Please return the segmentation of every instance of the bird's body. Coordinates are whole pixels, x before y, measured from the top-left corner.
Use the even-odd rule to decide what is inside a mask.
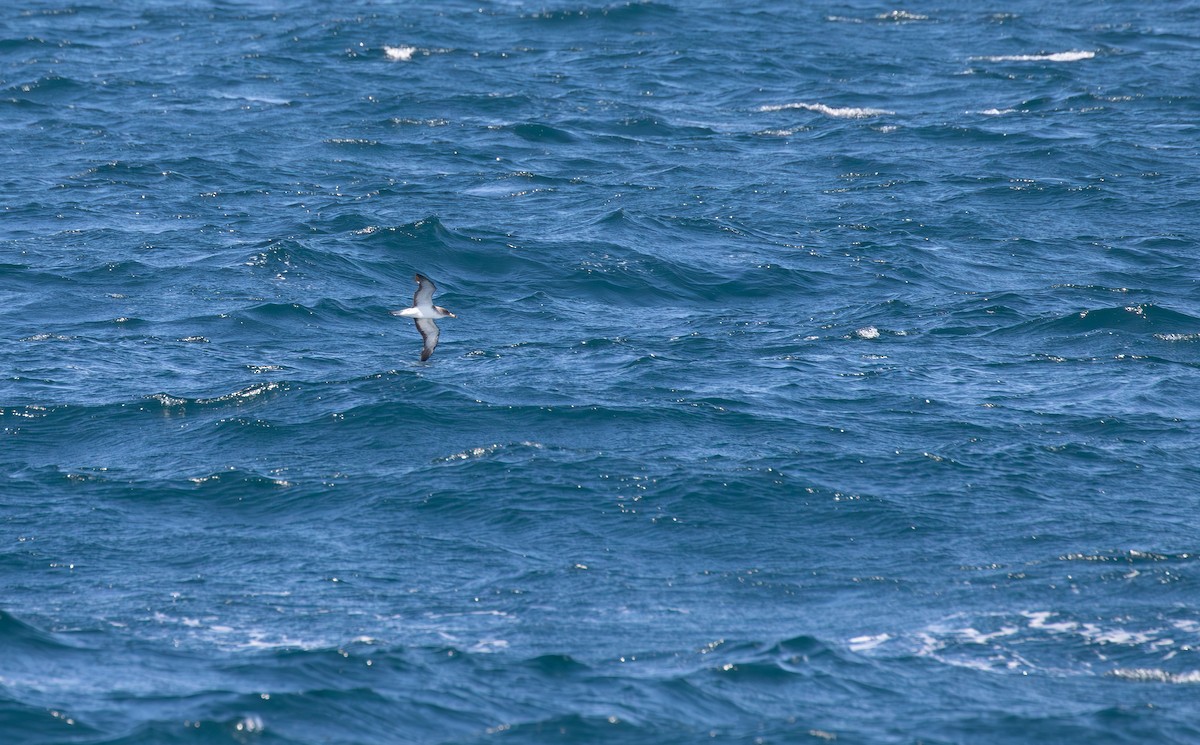
[[[392,311],[392,315],[413,318],[417,328],[423,337],[424,343],[420,359],[425,362],[432,354],[438,343],[440,332],[433,319],[456,317],[454,313],[445,308],[433,304],[432,299],[436,287],[433,282],[423,275],[415,274],[418,287],[414,294],[412,306],[401,310]]]

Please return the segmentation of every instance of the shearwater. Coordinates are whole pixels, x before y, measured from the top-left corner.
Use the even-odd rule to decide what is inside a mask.
[[[434,319],[450,317],[456,318],[455,314],[443,307],[434,305],[432,301],[436,286],[430,279],[419,273],[414,276],[419,285],[413,296],[413,305],[408,308],[392,311],[393,315],[413,318],[424,342],[420,359],[423,363],[431,356],[438,343],[440,332]]]

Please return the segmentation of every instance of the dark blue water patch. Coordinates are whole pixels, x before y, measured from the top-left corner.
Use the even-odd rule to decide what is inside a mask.
[[[69,77],[51,74],[40,78],[23,80],[12,83],[3,90],[10,97],[8,102],[19,107],[61,105],[82,100],[88,89],[85,85]]]
[[[565,144],[577,141],[575,137],[565,130],[541,124],[529,123],[512,126],[512,132],[522,139],[535,142]]]
[[[101,731],[80,722],[70,715],[56,709],[47,710],[43,707],[27,705],[0,695],[0,725],[9,736],[31,742],[76,741],[82,737],[94,738],[102,735]]]
[[[72,646],[61,641],[52,634],[42,630],[25,622],[8,612],[0,611],[0,634],[5,640],[11,650],[27,653],[45,652],[72,648]]]

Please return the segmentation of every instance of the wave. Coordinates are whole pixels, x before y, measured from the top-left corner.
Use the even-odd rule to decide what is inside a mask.
[[[121,724],[109,724],[102,733],[84,723],[81,727],[72,718],[70,730],[58,736],[69,737],[71,742],[78,742],[81,735],[91,738],[84,742],[101,742],[105,745],[142,745],[146,743],[169,743],[180,742],[180,730],[187,732],[185,741],[201,743],[248,743],[263,737],[266,726],[265,721],[271,721],[270,716],[265,719],[258,715],[231,711],[224,714],[199,711],[178,718],[129,724],[127,720]],[[194,707],[203,708],[199,702],[167,696],[165,701],[186,712]],[[213,691],[201,696],[200,700],[229,698],[223,691]],[[301,737],[312,737],[313,729],[302,734],[296,733]],[[145,704],[144,700],[126,703]],[[160,699],[154,705],[161,706],[164,702]],[[244,700],[253,700],[247,694]],[[103,739],[94,739],[100,734]],[[303,740],[289,740],[296,743]],[[61,741],[56,739],[47,742]]]
[[[731,260],[696,261],[696,245],[722,244],[735,236],[770,250],[795,248],[789,236],[779,236],[755,227],[726,220],[661,216],[620,208],[591,219],[583,228],[584,234],[593,238],[586,246],[586,255],[576,263],[575,271],[586,276],[586,284],[571,283],[601,303],[621,302],[636,305],[658,305],[680,301],[710,303],[739,298],[751,299],[792,292],[814,290],[829,277],[822,271],[777,263],[748,262],[741,255]]]
[[[1073,50],[1064,52],[1016,55],[981,56],[969,58],[972,60],[998,62],[1016,62],[1037,61],[1060,62],[1075,62],[1094,58],[1097,53],[1093,51]]]
[[[639,111],[633,115],[613,121],[604,120],[587,122],[572,120],[568,122],[576,130],[589,133],[601,143],[607,138],[620,142],[640,143],[649,141],[662,142],[673,142],[691,140],[708,140],[718,136],[718,132],[709,126],[679,123],[660,115],[647,115],[643,112]]]
[[[545,124],[531,123],[514,124],[510,129],[515,135],[526,141],[540,143],[567,144],[576,142],[577,138],[567,130]]]
[[[768,105],[760,106],[758,112],[776,112],[790,110],[803,110],[810,111],[834,118],[858,119],[875,117],[894,114],[896,112],[884,109],[864,107],[833,107],[820,103],[810,103],[799,102],[777,105]]]
[[[391,61],[410,62],[413,58],[414,54],[418,52],[418,48],[410,46],[384,46],[383,50],[387,59]]]
[[[538,674],[555,677],[566,676],[577,676],[593,670],[593,668],[567,654],[544,654],[524,661],[523,665]]]
[[[444,736],[447,726],[482,733],[544,732],[549,725],[558,737],[564,732],[665,732],[694,719],[697,712],[721,713],[723,719],[754,714],[753,697],[781,685],[788,686],[844,669],[849,661],[842,653],[811,636],[798,636],[777,642],[753,643],[719,641],[680,654],[634,653],[618,660],[584,660],[551,651],[529,657],[470,650],[462,646],[397,646],[385,644],[349,644],[326,648],[265,650],[237,663],[223,666],[225,679],[269,679],[262,687],[275,689],[265,703],[238,695],[247,716],[257,714],[268,731],[276,721],[286,730],[316,700],[322,703],[321,711],[404,710],[406,720],[419,732],[431,728]],[[383,689],[369,684],[386,671],[392,681],[436,680],[448,672],[447,665],[455,671],[453,684],[469,695],[486,679],[495,682],[520,681],[495,707],[482,707],[441,691],[436,683],[431,697],[406,686]],[[601,696],[608,702],[598,711],[577,699],[579,691],[608,692],[637,690],[636,698]],[[746,692],[746,701],[723,692],[732,684]],[[203,720],[230,721],[229,715],[208,711]],[[229,712],[227,701],[220,710]]]
[[[993,333],[1001,335],[1030,334],[1035,339],[1048,335],[1061,336],[1081,336],[1093,332],[1107,330],[1147,336],[1164,341],[1188,341],[1196,334],[1200,334],[1200,318],[1154,304],[1144,303],[1102,307],[1045,317],[1045,305],[1062,305],[1065,299],[1058,293],[1028,290],[1020,292],[1003,292],[981,297],[973,297],[948,307],[945,314],[933,320],[935,324],[922,329],[923,333],[939,336],[979,336]],[[1091,296],[1124,294],[1123,290],[1098,286],[1076,288]],[[914,309],[901,307],[891,309],[905,316],[914,313]]]
[[[158,468],[135,469],[130,467],[72,468],[53,466],[23,470],[10,476],[14,490],[32,490],[48,488],[85,488],[94,496],[122,503],[147,506],[166,503],[182,504],[190,501],[207,504],[224,503],[265,510],[278,515],[293,514],[299,517],[315,510],[339,508],[336,502],[327,503],[322,509],[309,500],[315,490],[312,484],[298,485],[279,475],[234,467],[218,469],[177,466],[168,453],[158,456]]]
[[[164,412],[172,412],[184,409],[200,410],[210,408],[223,408],[227,406],[242,406],[268,394],[282,395],[296,388],[294,384],[270,381],[255,384],[224,394],[207,398],[190,398],[173,396],[166,393],[157,393],[148,395],[145,400],[159,404]]]
[[[495,230],[451,229],[435,215],[415,222],[396,226],[372,226],[352,236],[351,241],[359,247],[360,259],[365,259],[361,251],[371,251],[372,262],[380,262],[391,268],[393,277],[403,278],[406,290],[410,285],[409,267],[431,276],[436,282],[443,276],[452,275],[461,280],[481,280],[488,283],[505,281],[518,275],[525,277],[524,283],[533,284],[546,270],[545,263],[514,248],[511,235]],[[406,270],[401,275],[399,266]]]
[[[6,652],[13,653],[20,652],[41,653],[50,650],[78,649],[75,645],[67,643],[59,636],[43,630],[31,624],[25,622],[8,612],[0,609],[0,638],[3,642]]]
[[[459,292],[483,300],[504,298],[504,290],[530,286],[567,312],[579,312],[579,301],[589,306],[625,303],[637,306],[689,302],[710,302],[724,298],[786,292],[791,287],[813,288],[821,282],[823,273],[775,264],[761,266],[739,261],[733,267],[710,267],[697,263],[689,247],[655,248],[658,235],[666,239],[683,231],[707,242],[725,241],[731,233],[768,245],[789,247],[789,237],[773,235],[754,227],[717,220],[668,218],[619,209],[591,217],[564,230],[570,237],[553,234],[515,244],[512,237],[502,233],[451,229],[433,217],[406,226],[370,228],[355,236],[354,265],[374,268],[375,276],[390,274],[387,283],[409,288],[408,276],[386,257],[419,253],[423,258],[414,268],[438,279],[443,276],[454,277],[454,286],[444,285],[450,300]],[[543,183],[544,179],[522,176],[522,185]]]
[[[651,0],[635,0],[635,1],[599,6],[585,6],[572,9],[548,9],[521,15],[525,19],[559,24],[584,22],[594,19],[598,19],[617,24],[627,24],[633,27],[645,22],[652,23],[668,22],[678,14],[673,6]]]
[[[1106,330],[1149,335],[1184,334],[1200,332],[1200,318],[1149,303],[1088,309],[1050,319],[1026,321],[1004,330],[1033,330],[1071,335]]]
[[[1179,685],[1200,684],[1200,670],[1192,670],[1181,672],[1170,672],[1157,668],[1120,668],[1107,672],[1109,676],[1123,680],[1138,682],[1165,683]]]
[[[1200,318],[1149,303],[1081,311],[1072,321],[1078,327],[1086,330],[1109,329],[1142,331],[1148,329],[1161,333],[1173,330],[1194,331],[1200,329]]]
[[[449,228],[435,216],[400,225],[381,224],[353,209],[308,222],[308,229],[319,237],[275,239],[248,245],[252,253],[247,257],[243,246],[234,266],[244,265],[274,281],[305,281],[338,287],[343,294],[348,287],[360,293],[354,300],[326,298],[321,300],[289,303],[271,302],[256,310],[241,308],[237,312],[269,320],[273,315],[295,312],[377,313],[381,301],[392,307],[411,298],[413,272],[425,273],[437,280],[449,303],[457,291],[481,281],[489,286],[518,275],[528,278],[523,283],[533,283],[547,268],[542,260],[513,249],[509,235],[491,230],[475,231]],[[538,177],[516,173],[524,188]],[[374,296],[362,307],[357,307],[363,293]]]
[[[54,74],[49,74],[33,80],[11,84],[3,90],[13,96],[15,101],[48,99],[53,102],[64,98],[69,99],[86,94],[91,91],[91,87],[72,78]]]
[[[1047,610],[979,613],[961,612],[918,629],[905,631],[890,625],[885,632],[848,639],[848,648],[864,657],[891,659],[912,655],[952,666],[1001,675],[1026,675],[1032,672],[1056,675],[1088,676],[1099,674],[1140,682],[1195,683],[1196,671],[1187,667],[1189,655],[1181,654],[1195,646],[1200,629],[1195,615],[1179,608],[1169,614],[1100,616]],[[1097,590],[1107,583],[1117,583],[1126,593],[1140,573],[1128,565],[1110,570],[1102,564],[1092,569],[1071,567],[1069,581]],[[997,566],[972,569],[985,577],[1013,582],[1013,568]],[[1023,565],[1017,579],[1029,574],[1057,576],[1052,566]],[[1149,582],[1172,575],[1168,568],[1144,577]],[[1168,670],[1152,662],[1172,661]]]
[[[26,50],[40,50],[51,44],[42,38],[34,36],[27,36],[20,38],[0,38],[0,53],[8,53]]]
[[[848,659],[834,646],[810,635],[801,635],[780,640],[762,643],[741,642],[735,643],[722,643],[705,651],[705,672],[730,673],[740,673],[739,677],[772,677],[806,672],[814,665],[838,664]]]
[[[825,21],[833,23],[844,23],[861,24],[870,21],[877,23],[887,23],[904,24],[931,20],[928,15],[901,10],[892,10],[892,11],[880,13],[868,18],[851,16],[829,15],[825,16]]]

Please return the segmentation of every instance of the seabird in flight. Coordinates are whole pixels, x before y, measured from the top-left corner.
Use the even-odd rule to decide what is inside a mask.
[[[412,307],[391,311],[392,315],[413,318],[417,328],[423,337],[424,343],[420,359],[423,363],[431,356],[438,343],[440,333],[434,319],[450,317],[456,318],[455,314],[443,307],[434,305],[432,299],[436,287],[432,281],[423,275],[416,273],[415,278],[418,283],[418,287],[414,294]]]

